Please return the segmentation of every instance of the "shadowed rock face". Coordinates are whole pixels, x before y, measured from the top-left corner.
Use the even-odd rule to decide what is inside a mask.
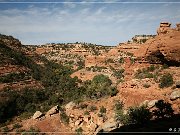
[[[139,48],[135,54],[137,57],[141,58],[145,58],[148,62],[153,63],[164,63],[170,65],[179,66],[180,64],[180,30],[179,32],[178,28],[174,29],[171,29],[169,23],[161,23],[157,33],[159,34],[153,39],[148,40],[143,46]]]

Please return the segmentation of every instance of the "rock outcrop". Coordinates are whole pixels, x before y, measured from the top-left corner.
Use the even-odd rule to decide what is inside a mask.
[[[59,106],[57,105],[53,107],[46,113],[46,116],[50,116],[59,112]]]
[[[180,90],[176,90],[172,92],[170,96],[170,100],[175,100],[179,98],[180,98]]]
[[[180,23],[177,23],[176,26],[176,30],[180,31]]]
[[[148,101],[150,100],[146,100],[144,101],[139,105],[142,106],[147,106],[149,108],[153,108],[158,101],[159,100],[152,100]]]
[[[100,126],[97,130],[103,132],[108,132],[113,130],[119,127],[119,123],[118,123],[113,119],[111,119],[107,121]]]
[[[152,100],[148,102],[147,107],[150,108],[154,107],[155,105],[158,101],[159,100]]]
[[[85,67],[98,66],[104,66],[105,64],[106,57],[104,56],[87,56],[85,59]]]
[[[65,108],[67,115],[70,109],[71,110],[77,105],[73,102],[68,102],[70,103],[66,104]]]
[[[170,30],[172,29],[170,29],[171,23],[166,22],[162,22],[161,21],[160,26],[157,31],[158,36],[159,35],[161,34],[165,34]]]
[[[43,113],[39,111],[36,111],[33,116],[32,118],[34,119],[38,119],[43,116]]]
[[[135,52],[135,56],[142,61],[148,61],[148,62],[153,64],[158,63],[163,63],[170,65],[179,66],[180,64],[180,31],[179,31],[176,29],[174,29],[170,28],[170,23],[162,23],[161,22],[160,27],[158,30],[158,35],[153,39],[148,40],[148,41]]]

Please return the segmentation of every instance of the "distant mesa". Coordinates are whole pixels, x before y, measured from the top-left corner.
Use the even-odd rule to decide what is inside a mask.
[[[157,35],[135,35],[132,39],[133,44],[134,43],[138,43],[140,44],[144,43],[149,39],[151,39],[155,37]]]
[[[162,22],[161,21],[160,26],[157,31],[158,36],[159,35],[161,34],[165,34],[171,29],[170,26],[171,28],[171,23],[166,22]]]

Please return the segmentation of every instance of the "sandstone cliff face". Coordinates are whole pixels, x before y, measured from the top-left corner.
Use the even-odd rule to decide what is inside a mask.
[[[167,22],[162,22],[161,21],[160,26],[157,31],[158,36],[159,35],[161,34],[165,34],[170,30],[172,30],[170,28],[171,24]]]
[[[87,56],[85,60],[85,67],[98,66],[104,66],[105,65],[105,61],[106,59],[105,58],[107,57],[103,56]]]
[[[179,65],[180,63],[180,31],[177,29],[179,28],[173,29],[170,28],[170,24],[168,23],[166,24],[162,23],[161,22],[160,27],[158,30],[158,35],[153,39],[149,40],[135,52],[135,56],[145,60],[151,63],[165,63],[171,65]]]

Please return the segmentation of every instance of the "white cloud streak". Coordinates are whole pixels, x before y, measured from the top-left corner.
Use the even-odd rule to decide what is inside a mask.
[[[79,41],[92,42],[101,44],[114,45],[119,42],[124,41],[130,38],[139,29],[141,33],[146,34],[147,30],[152,33],[152,28],[146,28],[145,29],[146,25],[142,26],[138,23],[142,22],[150,24],[151,22],[154,27],[153,22],[164,19],[164,18],[177,20],[179,16],[179,11],[171,17],[170,17],[173,13],[165,10],[161,11],[160,7],[154,14],[154,11],[150,12],[140,12],[138,8],[134,8],[130,9],[121,7],[119,8],[116,4],[116,8],[112,8],[114,5],[96,5],[96,8],[92,7],[92,5],[82,4],[66,3],[62,5],[55,5],[51,7],[38,7],[33,5],[29,5],[25,10],[14,8],[13,9],[1,10],[0,15],[1,20],[0,23],[0,32],[7,34],[13,34],[18,37],[20,37],[24,44],[31,44],[35,43],[56,42],[66,41],[68,42]],[[161,13],[164,12],[164,15]],[[162,6],[167,7],[168,6]]]

